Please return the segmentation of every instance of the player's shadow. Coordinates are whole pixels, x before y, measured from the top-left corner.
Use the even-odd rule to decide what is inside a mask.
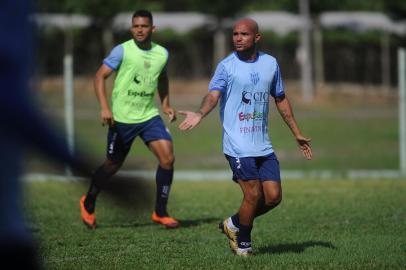
[[[158,225],[152,222],[153,221],[149,221],[147,222],[125,222],[107,223],[99,225],[97,225],[98,230],[99,229],[108,228],[131,228],[150,226],[154,226]],[[207,224],[219,221],[222,218],[214,218],[210,217],[212,218],[206,218],[191,220],[179,220],[180,224],[179,230],[180,229],[185,228],[195,227],[203,224]]]
[[[187,228],[199,226],[203,224],[207,224],[211,223],[218,222],[222,219],[221,218],[207,217],[209,218],[205,218],[190,220],[179,220],[181,225],[180,228]]]
[[[261,254],[268,253],[280,254],[283,253],[300,253],[304,252],[307,248],[316,247],[322,247],[332,249],[336,249],[336,248],[331,242],[319,241],[305,241],[307,242],[297,243],[288,243],[284,244],[272,245],[264,247],[259,247],[257,251],[257,253]]]
[[[110,228],[131,228],[142,227],[151,226],[155,225],[152,221],[150,222],[143,223],[131,222],[113,223],[109,224],[105,224],[97,225],[98,230],[99,229]]]

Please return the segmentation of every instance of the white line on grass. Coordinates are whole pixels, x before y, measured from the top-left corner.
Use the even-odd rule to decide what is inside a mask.
[[[401,173],[396,170],[351,170],[340,172],[341,171],[319,170],[306,171],[292,170],[285,171],[281,171],[281,176],[283,180],[296,179],[323,179],[327,180],[332,179],[390,179],[401,178]],[[184,181],[221,181],[231,179],[231,171],[225,170],[178,170],[174,172],[174,179]],[[28,173],[23,176],[23,180],[28,181],[40,182],[43,181],[59,181],[63,182],[70,181],[79,181],[85,178],[79,177],[51,174],[37,173]],[[136,171],[127,170],[125,171],[120,171],[118,175],[139,177],[150,180],[155,180],[155,171],[140,170]]]

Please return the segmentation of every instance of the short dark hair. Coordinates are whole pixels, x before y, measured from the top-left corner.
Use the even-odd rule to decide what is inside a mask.
[[[151,12],[147,10],[139,10],[135,11],[132,17],[133,20],[136,17],[145,17],[149,18],[149,19],[151,23],[152,26],[153,22],[153,17]]]

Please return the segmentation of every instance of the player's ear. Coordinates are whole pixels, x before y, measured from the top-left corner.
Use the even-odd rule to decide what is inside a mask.
[[[256,43],[259,42],[260,38],[261,40],[261,36],[258,32],[255,36],[254,42]]]
[[[153,29],[150,31],[155,32],[156,28],[154,24],[151,29]]]

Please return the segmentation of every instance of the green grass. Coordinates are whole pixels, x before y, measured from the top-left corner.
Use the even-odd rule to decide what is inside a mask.
[[[97,214],[99,228],[93,232],[86,229],[80,220],[78,200],[87,187],[77,183],[44,182],[29,183],[27,205],[34,228],[34,235],[39,241],[40,251],[46,269],[405,269],[406,265],[406,180],[333,180],[329,181],[315,180],[300,181],[288,180],[283,183],[284,197],[282,204],[273,211],[257,219],[252,235],[253,244],[256,255],[250,258],[237,258],[230,252],[226,238],[216,230],[218,222],[237,210],[241,197],[239,187],[231,181],[209,182],[174,182],[170,204],[170,212],[182,221],[183,226],[176,230],[167,230],[149,221],[150,209],[131,211],[120,208],[102,194],[98,202]]]
[[[344,104],[315,105],[307,106],[294,104],[294,110],[297,121],[304,134],[312,139],[314,158],[311,162],[307,162],[301,155],[291,133],[272,104],[270,115],[270,136],[281,165],[281,170],[322,170],[345,171],[351,169],[366,169],[372,170],[389,169],[393,170],[399,167],[397,104],[378,104],[358,103],[352,104]],[[177,127],[182,117],[175,123],[167,124],[173,136],[176,161],[175,169],[223,169],[228,170],[228,165],[222,153],[221,140],[221,129],[217,109],[204,119],[197,129],[182,133]],[[86,96],[76,103],[76,149],[86,154],[98,164],[104,160],[105,156],[107,128],[100,126],[98,103],[93,95]],[[156,159],[138,137],[134,144],[124,165],[124,169],[133,169],[138,166],[147,169],[156,169]],[[61,115],[61,105],[54,93],[49,97],[43,97],[48,103],[44,107],[50,108],[49,112],[57,123],[62,126],[63,122]],[[176,109],[196,109],[201,98],[192,97],[185,103],[185,97],[172,96],[172,103]],[[38,159],[32,159],[30,168],[40,168]]]

